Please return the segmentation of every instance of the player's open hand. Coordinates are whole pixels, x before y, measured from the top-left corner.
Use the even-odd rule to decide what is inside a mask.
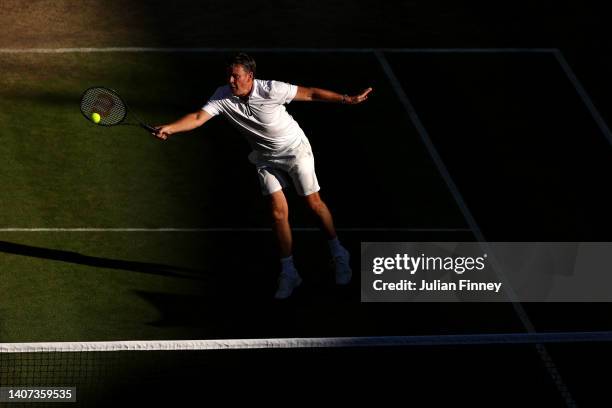
[[[368,95],[374,90],[371,86],[363,91],[359,94],[354,96],[348,96],[346,99],[345,103],[350,104],[358,104],[363,102],[368,99]]]

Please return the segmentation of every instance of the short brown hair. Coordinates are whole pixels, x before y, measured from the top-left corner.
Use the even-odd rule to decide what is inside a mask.
[[[256,70],[256,62],[252,57],[245,53],[238,53],[229,59],[227,63],[227,67],[230,68],[235,65],[242,65],[247,72],[252,72],[254,77]]]

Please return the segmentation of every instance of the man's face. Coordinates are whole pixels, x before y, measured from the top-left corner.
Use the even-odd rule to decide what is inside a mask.
[[[249,94],[251,90],[253,83],[253,73],[245,70],[244,66],[239,64],[235,64],[228,68],[228,83],[232,92],[236,96],[245,96]]]

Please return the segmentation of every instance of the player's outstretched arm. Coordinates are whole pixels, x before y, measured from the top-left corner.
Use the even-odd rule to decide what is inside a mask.
[[[352,96],[340,94],[332,91],[318,88],[306,87],[299,86],[294,100],[299,101],[315,101],[332,102],[348,104],[357,104],[363,102],[368,99],[368,95],[374,90],[370,87],[364,90],[360,93]]]
[[[171,135],[177,133],[189,131],[201,126],[214,116],[203,110],[199,110],[199,111],[188,114],[172,123],[164,125],[156,126],[156,132],[152,134],[160,139],[165,140]]]

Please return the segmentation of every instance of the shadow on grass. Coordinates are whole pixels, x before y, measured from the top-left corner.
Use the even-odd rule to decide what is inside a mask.
[[[255,338],[276,337],[349,336],[359,332],[359,327],[369,322],[362,322],[357,304],[351,302],[349,290],[329,287],[317,288],[305,284],[294,293],[292,297],[281,301],[273,298],[275,286],[267,279],[255,287],[249,283],[248,288],[236,289],[237,284],[232,285],[227,282],[218,282],[203,290],[202,294],[190,295],[134,290],[135,294],[155,307],[159,313],[159,319],[146,323],[150,326],[161,328],[183,327],[185,338]]]
[[[130,271],[150,274],[171,277],[201,280],[205,279],[203,271],[182,267],[152,263],[120,260],[96,257],[81,254],[76,252],[44,248],[27,245],[13,243],[4,241],[0,241],[0,252],[17,255],[51,260],[95,267]]]

